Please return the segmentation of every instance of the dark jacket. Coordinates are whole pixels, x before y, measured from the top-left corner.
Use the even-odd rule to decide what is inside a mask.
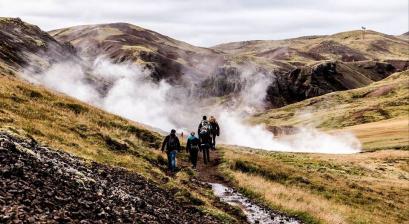
[[[202,127],[202,124],[204,120],[202,120],[199,125],[198,128],[197,134],[200,135],[200,131]]]
[[[212,140],[213,141],[211,136],[209,135],[204,135],[206,136],[201,136],[200,139],[200,141],[202,145],[205,144],[209,146],[213,145],[212,144]]]
[[[188,152],[192,151],[191,150],[192,145],[196,145],[200,147],[200,142],[199,138],[198,138],[195,136],[190,135],[188,138],[187,142],[186,151]]]
[[[175,150],[180,151],[181,151],[180,143],[179,140],[176,135],[172,134],[171,134],[167,136],[166,136],[162,144],[161,151],[164,151],[166,148],[166,152],[170,152]],[[169,143],[169,139],[172,137],[175,138],[176,143],[174,147],[170,147]]]
[[[220,132],[220,128],[217,122],[210,122],[211,127],[212,127],[211,131],[212,133],[210,134],[215,135],[219,136]]]

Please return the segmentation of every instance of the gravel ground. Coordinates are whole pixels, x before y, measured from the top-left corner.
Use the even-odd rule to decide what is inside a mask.
[[[204,214],[191,205],[176,202],[172,192],[162,189],[138,174],[130,172],[120,168],[115,168],[95,163],[86,163],[81,159],[66,153],[40,146],[35,140],[23,140],[4,132],[0,132],[0,223],[149,223],[217,223],[217,220],[210,216]]]

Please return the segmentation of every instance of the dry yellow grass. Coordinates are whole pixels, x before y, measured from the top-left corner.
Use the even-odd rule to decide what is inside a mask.
[[[363,88],[341,92],[337,92],[310,99],[258,115],[252,121],[256,123],[264,123],[270,126],[279,126],[286,125],[293,126],[314,125],[325,131],[332,133],[341,132],[353,132],[363,144],[364,151],[374,151],[349,155],[311,154],[280,153],[252,150],[242,150],[238,148],[224,148],[224,164],[222,170],[231,177],[235,184],[251,195],[255,193],[270,206],[285,211],[302,215],[307,214],[313,216],[312,221],[307,215],[306,220],[312,222],[335,223],[409,223],[409,89],[409,71],[393,74],[386,79]]]
[[[10,76],[4,76],[0,75],[0,129],[15,133],[21,136],[32,137],[43,145],[67,152],[85,159],[113,166],[123,167],[146,177],[161,187],[170,189],[177,194],[176,199],[195,206],[206,213],[219,218],[226,223],[235,223],[236,218],[226,213],[222,209],[213,205],[216,200],[209,189],[200,186],[190,185],[190,179],[194,173],[189,169],[180,171],[175,178],[170,178],[165,174],[166,166],[166,155],[156,150],[161,142],[162,136],[136,123],[108,113],[69,97],[47,90],[40,86],[35,86],[26,82]]]
[[[222,169],[232,180],[236,185],[251,195],[255,194],[273,208],[296,214],[310,214],[314,219],[305,218],[309,222],[337,223],[402,223],[409,222],[409,151],[397,150],[387,150],[349,155],[309,154],[280,153],[252,150],[229,149],[225,148],[223,152],[224,163]]]
[[[155,159],[155,155],[149,149],[158,145],[160,141],[160,135],[148,130],[137,124],[83,103],[66,96],[48,91],[41,87],[32,85],[9,76],[0,76],[0,124],[2,129],[6,129],[31,136],[42,143],[58,149],[63,150],[84,158],[111,165],[121,166],[135,170],[148,176],[153,167],[147,160],[148,158]],[[124,153],[116,148],[121,145],[126,144],[128,148]],[[135,154],[140,156],[131,156]]]
[[[360,140],[363,145],[364,149],[369,150],[397,148],[408,149],[409,145],[409,119],[404,117],[399,118],[391,119],[375,122],[351,126],[329,132],[351,132]]]
[[[266,180],[265,178],[255,175],[250,175],[240,172],[233,172],[234,179],[238,182],[240,187],[250,189],[255,193],[263,196],[265,200],[275,207],[281,209],[285,210],[305,212],[312,215],[318,219],[328,223],[347,223],[345,219],[346,214],[353,212],[353,209],[346,206],[338,205],[329,201],[322,197],[311,194],[302,189],[292,187]]]

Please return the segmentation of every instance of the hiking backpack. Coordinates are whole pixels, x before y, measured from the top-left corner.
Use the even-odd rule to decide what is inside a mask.
[[[201,136],[210,135],[212,127],[211,126],[210,122],[206,120],[203,120],[201,123],[200,133],[199,133]]]

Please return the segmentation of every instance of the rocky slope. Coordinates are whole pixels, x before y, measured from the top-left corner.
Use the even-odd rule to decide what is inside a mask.
[[[47,33],[43,31],[38,27],[24,22],[18,18],[8,18],[0,17],[0,67],[7,71],[6,73],[12,73],[24,69],[28,67],[34,71],[39,71],[49,66],[53,63],[62,60],[75,60],[75,49],[70,43],[61,43],[57,41]]]
[[[93,162],[90,163],[72,155],[42,146],[33,140],[25,140],[4,132],[0,132],[0,222],[7,223],[29,222],[65,223],[73,222],[90,223],[135,223],[192,223],[218,223],[216,219],[200,212],[197,208],[177,201],[173,192],[161,188],[139,175],[121,168],[115,168]]]
[[[307,66],[302,66],[294,69],[284,74],[276,76],[276,77],[269,86],[267,90],[267,101],[273,107],[279,107],[328,93],[336,91],[353,89],[363,87],[387,77],[398,69],[389,63],[372,61],[354,62],[325,61],[313,63]]]

